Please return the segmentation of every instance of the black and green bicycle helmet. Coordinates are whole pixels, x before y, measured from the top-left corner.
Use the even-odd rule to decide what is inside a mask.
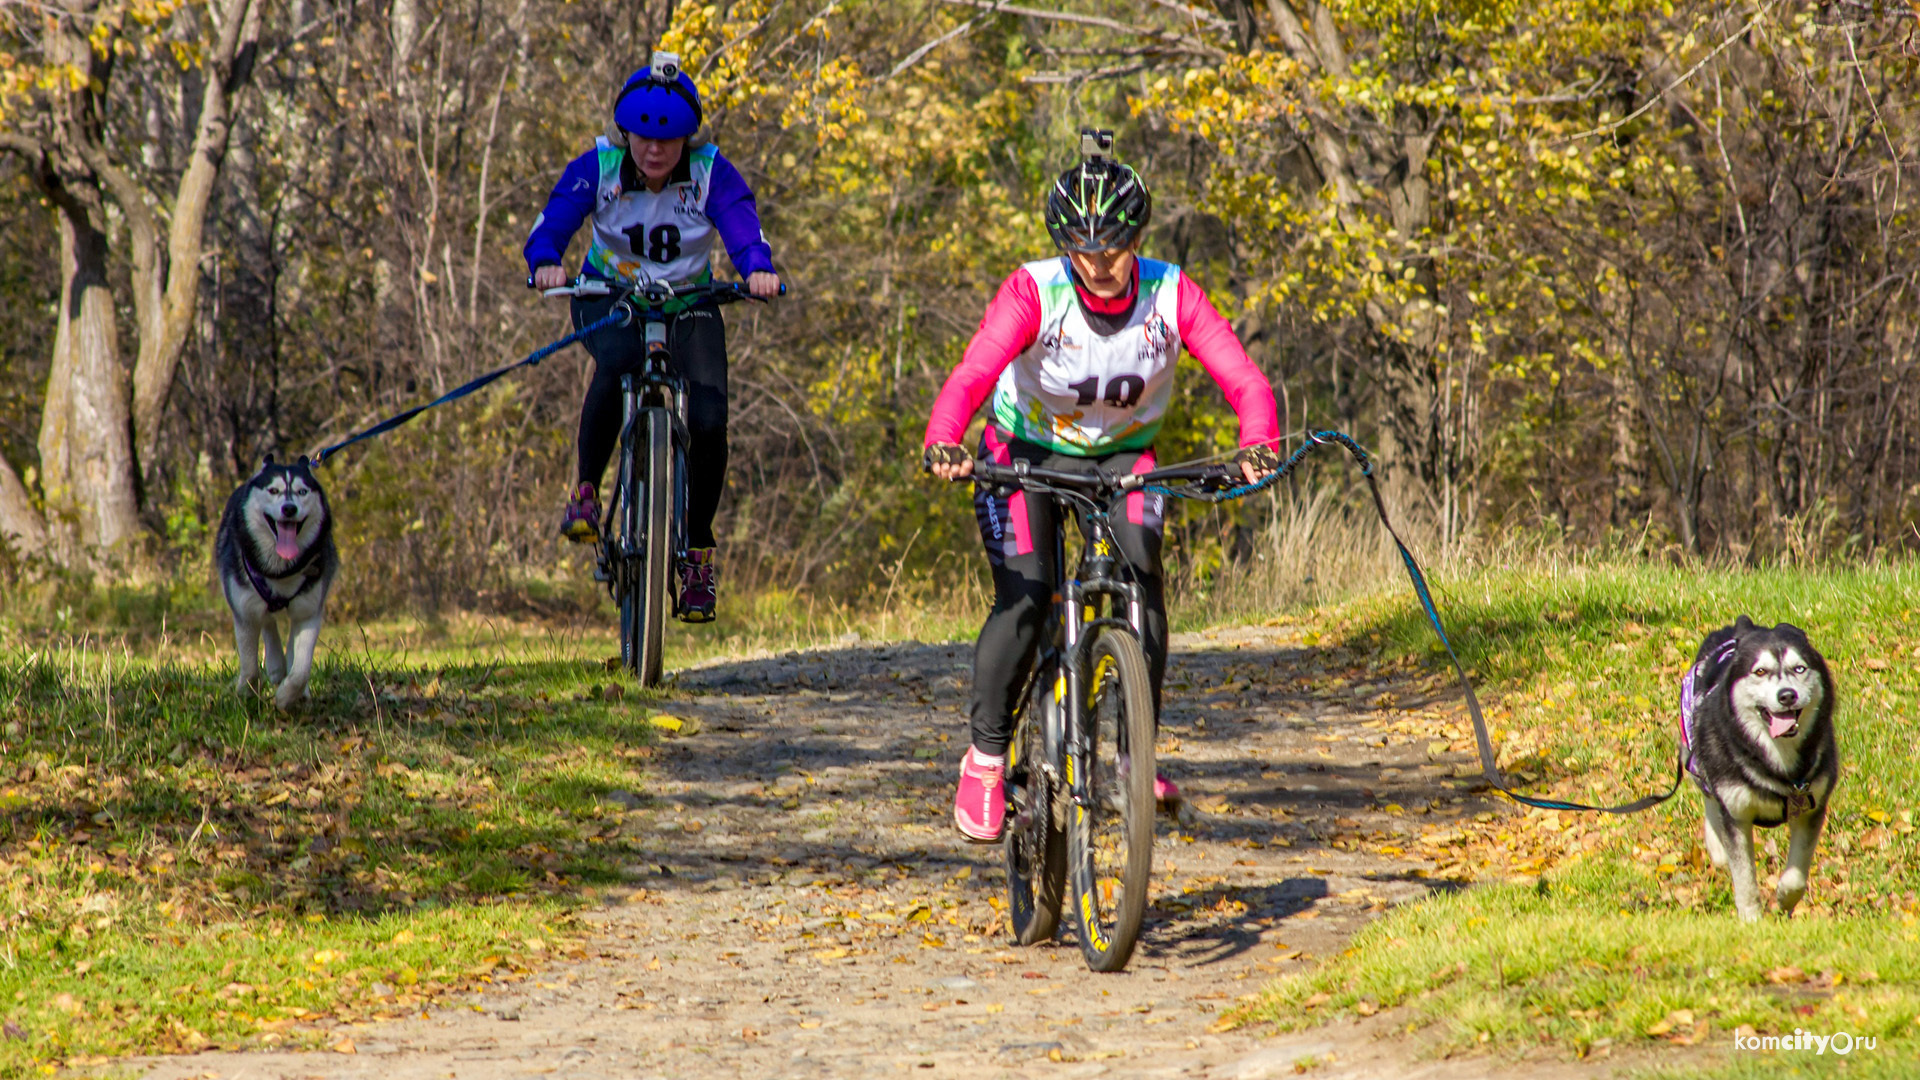
[[[1128,247],[1136,240],[1151,218],[1151,194],[1136,170],[1111,158],[1112,132],[1081,129],[1082,162],[1060,174],[1048,194],[1045,215],[1046,228],[1060,250],[1096,252]]]

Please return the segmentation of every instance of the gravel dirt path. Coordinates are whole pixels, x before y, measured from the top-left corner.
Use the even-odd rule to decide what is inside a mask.
[[[345,1026],[328,1035],[340,1053],[217,1052],[136,1062],[151,1080],[292,1080],[296,1078],[755,1077],[1197,1077],[1242,1080],[1292,1075],[1310,1057],[1313,1077],[1474,1078],[1507,1075],[1490,1059],[1431,1059],[1399,1031],[1393,1012],[1276,1039],[1263,1030],[1214,1031],[1222,1013],[1271,978],[1337,954],[1356,931],[1388,908],[1457,884],[1415,844],[1421,827],[1503,811],[1455,775],[1469,755],[1442,751],[1423,730],[1453,723],[1452,688],[1429,675],[1387,673],[1304,644],[1297,630],[1277,625],[1175,635],[1161,757],[1189,799],[1180,821],[1162,820],[1155,862],[1155,895],[1141,947],[1123,975],[1088,973],[1067,926],[1053,944],[1021,950],[1005,944],[1001,848],[966,845],[950,825],[951,788],[965,736],[968,645],[864,645],[707,665],[680,673],[671,710],[689,723],[661,747],[650,788],[604,796],[627,807],[623,831],[646,856],[626,869],[630,884],[587,913],[587,951],[412,1020]],[[1510,1075],[1601,1077],[1607,1068],[1534,1061]]]

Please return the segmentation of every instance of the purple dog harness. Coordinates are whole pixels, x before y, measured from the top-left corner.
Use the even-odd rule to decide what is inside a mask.
[[[1687,771],[1704,783],[1706,778],[1696,765],[1692,751],[1694,715],[1700,703],[1711,690],[1722,667],[1730,660],[1737,649],[1737,641],[1729,640],[1713,655],[1696,663],[1683,676],[1680,699],[1680,732]],[[1801,815],[1812,809],[1814,799],[1806,784],[1800,784],[1784,795],[1776,795],[1784,804],[1784,819]]]
[[[1695,764],[1692,751],[1692,731],[1695,711],[1714,682],[1710,675],[1730,660],[1737,648],[1736,640],[1728,640],[1714,655],[1699,661],[1688,670],[1682,679],[1680,697],[1680,734],[1688,772],[1700,779],[1705,778]]]
[[[281,578],[290,577],[297,573],[303,574],[305,578],[291,595],[281,596],[274,592],[264,573],[257,568],[250,557],[243,550],[241,560],[253,589],[265,603],[269,613],[276,613],[286,608],[319,580],[322,570],[311,553]]]

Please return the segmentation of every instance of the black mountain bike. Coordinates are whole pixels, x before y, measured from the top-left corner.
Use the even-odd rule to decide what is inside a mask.
[[[622,376],[622,422],[614,483],[602,527],[596,579],[605,580],[618,607],[622,662],[644,687],[657,686],[662,676],[664,624],[668,615],[681,616],[673,572],[685,557],[687,385],[676,369],[667,342],[667,323],[682,311],[758,299],[738,282],[711,282],[674,286],[658,283],[630,289],[584,277],[573,285],[545,290],[547,296],[601,296],[620,293],[612,310],[629,314],[620,325],[643,324],[647,355],[641,372]]]
[[[1141,474],[1075,473],[975,460],[972,479],[984,484],[1015,486],[1052,501],[1078,524],[1083,540],[1077,568],[1066,577],[1064,522],[1055,532],[1055,600],[1038,660],[1021,695],[1007,765],[1008,821],[1004,835],[1012,935],[1023,946],[1050,939],[1057,928],[1063,894],[1069,882],[1083,956],[1094,971],[1120,971],[1129,962],[1142,925],[1148,898],[1154,835],[1155,719],[1149,670],[1141,644],[1144,623],[1140,589],[1118,551],[1109,517],[1114,501],[1149,484],[1188,482],[1205,491],[1232,483],[1231,473],[1221,466],[1177,467]]]

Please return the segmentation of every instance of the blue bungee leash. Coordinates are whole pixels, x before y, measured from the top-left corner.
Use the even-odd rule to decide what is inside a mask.
[[[518,361],[478,377],[428,403],[403,411],[341,441],[319,450],[313,459],[314,465],[321,465],[338,452],[358,442],[378,436],[403,425],[425,411],[467,396],[519,368],[533,366],[565,347],[597,332],[630,321],[633,314],[621,305],[615,305],[614,311],[605,317],[547,345]]]
[[[1311,452],[1321,446],[1336,445],[1344,447],[1358,465],[1368,486],[1382,523],[1394,541],[1429,622],[1455,667],[1475,730],[1483,777],[1492,787],[1517,802],[1537,808],[1567,811],[1590,811],[1624,815],[1641,811],[1666,801],[1676,793],[1684,775],[1684,754],[1677,759],[1674,781],[1666,793],[1646,796],[1618,806],[1599,806],[1527,796],[1513,790],[1499,770],[1485,718],[1469,678],[1443,626],[1422,571],[1389,519],[1368,452],[1349,436],[1337,431],[1308,431],[1304,442],[1272,473],[1258,481],[1208,493],[1190,489],[1182,490],[1151,484],[1145,490],[1173,497],[1218,503],[1244,497],[1269,486],[1294,470]]]

